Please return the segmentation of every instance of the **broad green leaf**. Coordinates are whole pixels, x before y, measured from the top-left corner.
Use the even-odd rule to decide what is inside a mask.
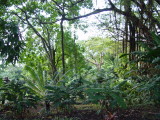
[[[126,105],[123,98],[113,93],[110,93],[110,95],[115,99],[113,100],[117,100],[116,101],[120,107],[125,108],[126,108]]]

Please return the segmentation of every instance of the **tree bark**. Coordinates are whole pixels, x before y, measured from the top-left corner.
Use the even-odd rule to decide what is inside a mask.
[[[62,56],[62,64],[63,70],[63,74],[65,74],[65,59],[64,46],[64,35],[63,22],[63,18],[60,23],[61,31],[61,42]]]

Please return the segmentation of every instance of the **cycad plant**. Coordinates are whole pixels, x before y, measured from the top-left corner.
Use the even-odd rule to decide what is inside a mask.
[[[25,77],[26,81],[26,86],[33,90],[35,94],[36,94],[43,100],[45,100],[45,103],[46,107],[46,111],[50,111],[50,105],[49,101],[46,100],[45,99],[46,91],[45,85],[46,87],[47,83],[48,85],[49,79],[47,75],[46,70],[45,72],[40,64],[38,65],[36,70],[33,68],[29,66],[25,66],[25,70],[29,73],[29,76]]]
[[[26,79],[26,85],[30,88],[38,95],[41,97],[44,97],[45,95],[45,86],[47,82],[47,75],[45,71],[44,72],[42,68],[39,64],[37,67],[37,70],[36,70],[29,66],[25,66],[25,71],[26,69],[29,74],[29,76],[25,77]]]

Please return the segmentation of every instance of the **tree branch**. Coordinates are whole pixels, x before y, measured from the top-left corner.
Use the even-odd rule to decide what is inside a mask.
[[[122,14],[123,15],[131,21],[132,21],[134,25],[135,25],[143,31],[145,36],[150,39],[151,39],[150,31],[148,27],[144,25],[142,20],[141,20],[137,17],[133,14],[135,13],[129,13],[121,10],[115,7],[115,5],[110,1],[112,0],[108,0],[111,6],[113,11],[117,12],[118,14]]]
[[[64,17],[63,21],[64,20],[67,20],[68,21],[80,19],[86,17],[96,14],[103,12],[114,10],[111,8],[105,8],[103,9],[98,9],[92,12],[85,15],[77,16],[78,17],[68,18]]]

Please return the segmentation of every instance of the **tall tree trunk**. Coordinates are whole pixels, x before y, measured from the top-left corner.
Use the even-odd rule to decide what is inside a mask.
[[[124,44],[124,53],[125,53],[129,52],[127,50],[128,36],[129,36],[128,33],[129,33],[128,28],[128,24],[129,20],[127,16],[125,19],[125,31],[126,35],[125,33],[125,37],[124,41],[125,39]],[[130,5],[131,5],[131,1],[129,0],[125,0],[126,3],[124,7],[126,13],[129,14],[131,10]]]
[[[135,51],[136,49],[135,35],[135,31],[136,33],[135,28],[134,23],[133,25],[131,21],[129,22],[130,36],[130,42],[129,40],[130,44],[130,53]],[[134,55],[130,55],[130,60],[134,60]]]
[[[77,75],[78,70],[77,72],[77,54],[76,41],[75,42],[76,38],[75,33],[74,34],[74,66],[75,72]]]
[[[125,26],[125,32],[124,45],[123,49],[124,47],[124,53],[127,53],[127,49],[128,37],[128,21],[126,17]]]
[[[61,41],[62,55],[62,64],[63,70],[63,74],[65,74],[65,59],[64,46],[64,34],[63,23],[63,19],[62,19],[60,24],[61,30]]]
[[[52,76],[54,76],[57,70],[56,63],[56,53],[55,49],[54,49],[50,51],[51,57],[49,60],[50,60],[50,63],[52,72]],[[55,80],[55,82],[56,82],[56,81]]]

